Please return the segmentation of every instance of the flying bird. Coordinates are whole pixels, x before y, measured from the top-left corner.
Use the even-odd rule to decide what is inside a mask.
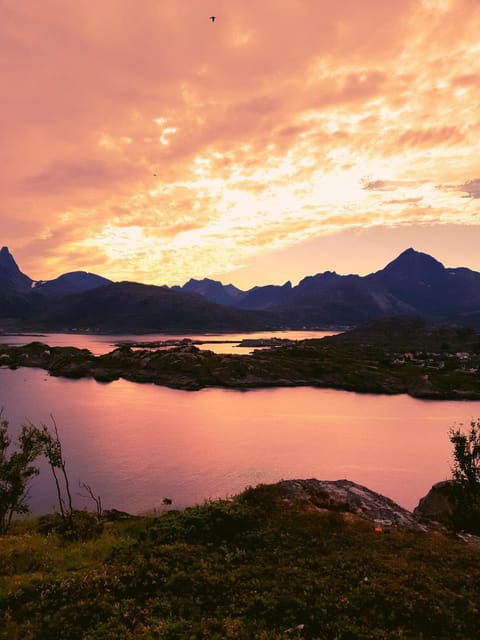
[[[213,23],[214,22],[216,18],[216,16],[211,16],[210,19]]]

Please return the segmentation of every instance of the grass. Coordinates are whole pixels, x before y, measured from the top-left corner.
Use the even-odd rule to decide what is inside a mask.
[[[151,640],[202,639],[216,640],[343,639],[477,639],[480,608],[480,549],[437,533],[423,533],[396,530],[388,534],[376,534],[372,524],[363,520],[347,520],[339,513],[327,513],[281,503],[273,486],[247,490],[234,500],[208,503],[185,511],[110,525],[95,541],[66,544],[54,536],[44,536],[23,528],[0,540],[0,606],[4,622],[0,624],[0,638],[11,640]]]
[[[21,520],[13,523],[10,534],[0,537],[0,593],[2,597],[13,589],[44,581],[48,581],[88,569],[106,561],[113,550],[130,543],[135,539],[130,532],[133,528],[132,524],[120,523],[106,527],[104,533],[96,539],[66,543],[61,537],[54,535],[45,535],[37,533],[37,520]]]

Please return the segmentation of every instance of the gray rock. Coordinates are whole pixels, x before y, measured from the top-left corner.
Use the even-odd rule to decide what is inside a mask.
[[[426,496],[420,499],[418,506],[412,511],[418,519],[437,522],[448,527],[452,527],[452,518],[455,506],[454,485],[454,480],[446,480],[434,484]]]
[[[312,479],[304,480],[287,480],[279,482],[276,486],[280,489],[281,495],[284,499],[294,502],[302,501],[307,502],[316,508],[350,513],[368,520],[387,531],[390,527],[400,527],[418,530],[424,530],[428,529],[413,514],[390,499],[363,486],[348,480],[324,481]]]

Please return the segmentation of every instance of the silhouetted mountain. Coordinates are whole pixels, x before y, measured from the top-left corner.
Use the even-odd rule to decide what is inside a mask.
[[[256,287],[247,292],[245,298],[235,305],[239,308],[258,309],[266,309],[279,315],[284,323],[293,326],[322,326],[334,324],[355,324],[363,321],[388,315],[403,315],[416,314],[416,310],[407,304],[399,300],[389,292],[387,288],[377,283],[370,283],[358,275],[341,276],[331,271],[306,277],[294,288],[289,281],[284,286],[274,286]]]
[[[99,331],[116,333],[129,332],[142,333],[225,332],[237,330],[242,331],[266,329],[276,326],[270,317],[259,312],[245,312],[210,302],[198,295],[175,291],[167,288],[130,282],[112,283],[83,293],[50,299],[48,306],[32,319],[34,326],[47,330],[61,330],[65,329]]]
[[[431,256],[411,249],[405,251],[383,269],[364,277],[356,275],[339,275],[331,271],[306,277],[293,287],[290,283],[255,287],[245,292],[233,286],[209,279],[188,281],[183,287],[159,287],[134,283],[113,283],[100,276],[83,272],[66,273],[53,280],[34,283],[30,278],[21,272],[7,248],[3,247],[0,253],[0,329],[15,324],[24,328],[51,330],[83,329],[119,332],[182,332],[241,331],[268,329],[356,325],[369,320],[395,316],[421,317],[429,320],[453,322],[480,328],[480,273],[464,268],[446,268]]]
[[[238,308],[254,310],[263,310],[275,307],[286,303],[291,299],[292,287],[291,282],[287,281],[284,285],[270,285],[254,287],[248,291],[242,299],[234,304]]]
[[[453,318],[459,319],[480,312],[480,273],[464,268],[446,268],[439,262],[427,254],[416,251],[410,248],[389,264],[382,270],[366,277],[368,281],[382,284],[385,288],[399,300],[414,308],[421,314],[428,317],[448,319]]]
[[[375,283],[370,283],[358,275],[341,276],[328,272],[303,280],[298,286],[293,289],[291,300],[288,304],[271,308],[270,312],[281,312],[285,322],[303,326],[323,326],[335,324],[348,325],[357,324],[369,320],[392,315],[417,315],[416,310],[396,298],[384,287]]]
[[[64,274],[55,279],[47,281],[41,281],[35,282],[33,287],[36,292],[44,295],[55,296],[59,296],[88,291],[92,289],[112,283],[112,281],[92,273],[81,271],[77,271]]]
[[[13,257],[9,251],[8,247],[4,246],[0,251],[0,289],[2,290],[9,289],[18,292],[25,292],[29,291],[32,285],[32,280],[20,271]]]
[[[28,321],[34,315],[38,308],[35,297],[28,294],[18,292],[8,288],[0,288],[0,333],[17,329],[19,324]]]
[[[182,286],[174,286],[170,288],[173,290],[182,291],[188,293],[195,293],[200,295],[209,301],[229,306],[236,306],[236,303],[245,297],[246,292],[239,289],[232,284],[224,285],[221,282],[206,278],[198,280],[192,278],[187,283]]]
[[[435,320],[454,321],[473,326],[480,326],[480,273],[464,268],[446,268],[438,261],[426,254],[409,248],[383,269],[365,277],[354,275],[341,276],[331,271],[304,278],[296,287],[290,287],[290,282],[283,286],[254,287],[236,307],[253,309],[266,309],[279,315],[284,323],[290,326],[317,326],[355,324],[372,319],[391,316],[419,316]]]

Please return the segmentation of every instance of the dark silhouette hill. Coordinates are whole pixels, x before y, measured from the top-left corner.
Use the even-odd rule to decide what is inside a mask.
[[[292,285],[289,280],[283,285],[270,285],[255,287],[249,290],[242,299],[237,302],[235,306],[245,309],[266,309],[282,305],[288,302],[292,296]]]
[[[329,271],[304,278],[297,286],[291,287],[289,282],[283,286],[255,287],[236,306],[252,309],[266,309],[281,316],[283,322],[295,326],[322,326],[334,324],[356,324],[373,319],[392,316],[417,316],[433,320],[458,322],[475,326],[480,326],[480,273],[463,267],[455,268],[446,268],[433,257],[410,248],[405,251],[382,270],[363,277],[356,275],[342,275]]]
[[[366,277],[368,281],[383,285],[393,295],[399,300],[415,309],[421,314],[429,317],[449,319],[465,317],[480,311],[480,273],[464,268],[446,268],[439,262],[427,254],[409,248],[382,270]]]
[[[286,304],[270,309],[281,311],[286,319],[302,325],[314,325],[318,326],[336,324],[351,325],[386,316],[415,314],[416,310],[399,300],[380,284],[367,282],[363,277],[355,275],[342,276],[329,272],[303,279],[293,290],[290,301]]]
[[[232,284],[224,285],[221,282],[206,278],[199,280],[192,278],[182,286],[176,286],[170,287],[174,290],[198,294],[206,299],[216,303],[223,304],[229,306],[236,306],[236,303],[245,297],[246,292],[239,289]]]
[[[59,296],[84,292],[107,284],[111,284],[112,281],[98,275],[82,271],[76,271],[64,274],[53,280],[36,282],[34,285],[35,292],[44,295]]]
[[[28,292],[32,286],[32,279],[21,272],[11,253],[9,251],[8,247],[5,246],[0,249],[0,290],[3,291],[7,289],[17,292]]]
[[[152,285],[145,285],[132,282],[111,283],[86,292],[51,299],[48,304],[32,318],[33,324],[45,330],[63,330],[67,329],[112,332],[157,333],[208,332],[212,331],[225,332],[237,330],[246,331],[272,328],[276,323],[268,316],[259,312],[244,312],[210,302],[199,295],[180,292]]]
[[[244,331],[268,329],[339,328],[357,325],[372,320],[390,317],[417,317],[434,322],[450,322],[480,328],[480,273],[464,267],[447,268],[430,255],[409,248],[379,271],[363,276],[353,274],[340,275],[331,270],[306,277],[293,287],[290,281],[282,285],[256,286],[247,291],[206,278],[202,280],[191,279],[181,287],[161,287],[130,282],[114,283],[102,276],[82,271],[66,273],[52,280],[35,281],[21,272],[8,248],[4,246],[0,252],[0,329],[11,327],[48,330],[88,330],[123,332]]]

